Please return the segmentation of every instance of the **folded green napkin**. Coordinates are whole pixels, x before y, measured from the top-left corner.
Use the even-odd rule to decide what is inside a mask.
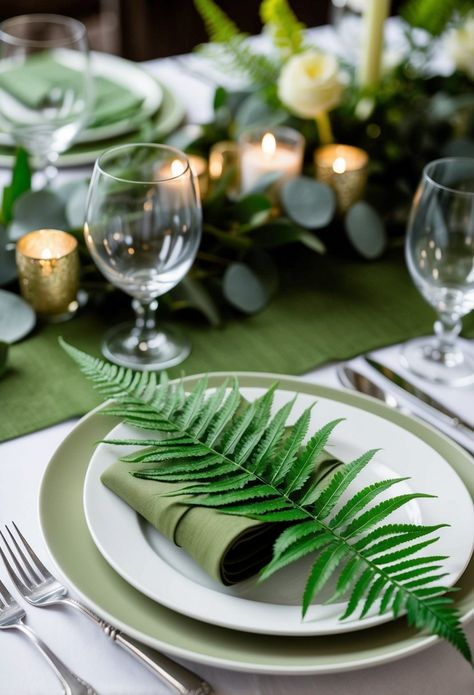
[[[62,100],[62,92],[67,88],[73,91],[80,91],[82,87],[82,75],[80,71],[72,69],[55,59],[53,55],[46,53],[39,53],[27,58],[22,64],[0,73],[0,87],[28,107],[34,109],[49,103],[54,106],[56,99]],[[119,84],[101,76],[95,76],[94,81],[94,93],[95,99],[88,127],[94,127],[106,125],[133,116],[143,102],[143,98]],[[55,88],[59,93],[55,98]]]
[[[130,475],[131,464],[118,461],[107,469],[101,476],[102,482],[119,496],[165,536],[188,553],[212,578],[226,585],[234,584],[255,575],[271,558],[272,545],[282,526],[278,524],[267,524],[243,517],[221,514],[216,510],[204,507],[190,507],[183,503],[184,497],[164,497],[165,493],[178,489],[180,485],[140,479]],[[325,484],[342,463],[324,453],[315,463],[315,479]],[[150,464],[133,464],[133,471],[149,468]]]

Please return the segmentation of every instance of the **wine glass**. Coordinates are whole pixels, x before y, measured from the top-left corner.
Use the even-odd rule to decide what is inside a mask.
[[[439,318],[434,325],[435,336],[412,340],[403,349],[404,361],[413,372],[429,380],[448,385],[460,385],[474,382],[474,351],[470,343],[458,337],[461,330],[461,319],[474,308],[474,158],[446,158],[431,162],[425,168],[413,202],[406,240],[406,257],[409,270],[415,284],[427,302],[435,308]]]
[[[54,165],[60,153],[66,150],[87,121],[92,97],[92,83],[89,64],[89,53],[85,26],[75,19],[52,14],[31,14],[10,18],[0,24],[0,127],[19,145],[25,148],[34,158],[35,167],[42,173],[46,184],[54,177],[56,170]]]
[[[177,285],[191,267],[197,252],[201,235],[202,217],[197,185],[188,160],[183,153],[171,147],[151,144],[131,144],[112,148],[103,153],[96,162],[90,185],[86,211],[85,240],[95,263],[108,280],[134,298],[132,304],[136,314],[136,324],[124,324],[114,328],[106,336],[102,345],[103,354],[111,361],[121,365],[143,370],[163,369],[182,362],[190,353],[190,343],[176,328],[156,326],[155,313],[158,305],[157,298]]]

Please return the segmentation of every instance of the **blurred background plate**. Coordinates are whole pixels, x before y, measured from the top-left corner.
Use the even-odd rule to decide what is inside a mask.
[[[160,84],[142,67],[132,62],[113,55],[91,51],[91,65],[94,78],[101,78],[106,81],[110,88],[116,88],[111,97],[116,98],[119,91],[126,92],[130,100],[136,97],[137,109],[132,113],[127,113],[126,117],[121,118],[119,113],[116,121],[110,115],[108,123],[88,127],[78,135],[77,143],[91,143],[120,136],[135,130],[145,121],[156,114],[161,105],[163,98],[163,92]],[[0,131],[0,144],[12,147],[12,138],[7,134]],[[75,59],[76,55],[68,54],[66,67],[76,69]],[[103,108],[104,104],[99,102],[99,107]],[[62,56],[62,62],[66,57]],[[92,120],[94,116],[93,109]]]
[[[91,143],[79,143],[60,156],[56,165],[60,167],[85,166],[93,164],[98,156],[105,150],[113,146],[134,142],[158,142],[162,140],[181,124],[185,114],[185,110],[183,105],[170,89],[150,77],[153,82],[157,84],[162,94],[161,108],[154,115],[143,122],[138,130],[128,134]],[[14,160],[14,148],[1,145],[0,150],[0,167],[12,167]]]

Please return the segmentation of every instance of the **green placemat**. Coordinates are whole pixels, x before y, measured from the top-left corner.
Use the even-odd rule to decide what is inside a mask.
[[[262,312],[256,316],[229,320],[223,328],[211,328],[203,324],[183,323],[183,327],[191,336],[193,347],[191,357],[171,374],[235,370],[263,371],[301,374],[331,359],[347,359],[363,352],[431,332],[435,314],[423,301],[409,278],[401,252],[393,253],[374,263],[315,256],[302,251],[296,269],[294,264],[286,271],[278,297]],[[9,366],[0,383],[0,441],[27,433],[84,413],[96,405],[100,400],[68,357],[57,344],[57,336],[62,335],[74,345],[98,355],[100,339],[108,325],[117,323],[120,317],[112,315],[106,319],[88,310],[63,325],[42,327],[23,341],[11,347]],[[474,337],[473,315],[465,321],[465,336]]]

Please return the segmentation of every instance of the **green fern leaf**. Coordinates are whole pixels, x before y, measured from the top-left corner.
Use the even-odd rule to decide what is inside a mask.
[[[304,38],[303,32],[305,25],[298,21],[287,0],[263,0],[260,9],[261,18],[263,23],[269,27],[275,44],[284,58],[286,58],[303,50]]]
[[[305,616],[313,598],[326,584],[328,580],[332,577],[337,567],[346,555],[347,549],[341,545],[337,545],[333,543],[320,553],[310,572],[305,588],[303,596],[302,611],[302,616]]]

